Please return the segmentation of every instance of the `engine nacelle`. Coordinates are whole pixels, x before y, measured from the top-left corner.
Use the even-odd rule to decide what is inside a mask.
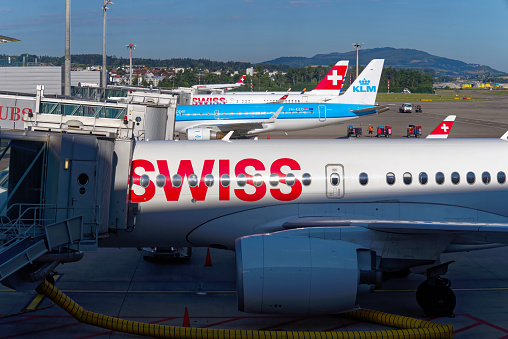
[[[187,141],[188,140],[209,140],[224,137],[208,128],[190,128],[186,130]]]
[[[245,237],[236,240],[236,252],[238,307],[240,311],[252,313],[273,313],[302,315],[321,314],[329,314],[347,311],[357,308],[357,295],[372,291],[382,275],[376,272],[375,253],[356,244],[339,240],[316,238],[299,235],[284,235],[287,231],[277,233]]]

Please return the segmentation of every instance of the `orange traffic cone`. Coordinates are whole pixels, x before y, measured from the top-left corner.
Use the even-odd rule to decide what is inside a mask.
[[[190,321],[188,313],[188,310],[186,306],[185,309],[183,323],[182,327],[190,327]]]
[[[213,266],[211,260],[210,250],[208,247],[207,252],[205,264],[204,266]]]
[[[269,133],[267,136],[267,139],[270,139]]]

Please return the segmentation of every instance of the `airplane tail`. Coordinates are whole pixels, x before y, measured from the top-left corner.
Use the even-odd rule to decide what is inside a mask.
[[[435,139],[445,139],[447,138],[454,123],[456,116],[454,115],[450,115],[443,120],[426,138]]]
[[[321,81],[310,93],[314,94],[325,95],[339,95],[342,88],[343,82],[345,78],[348,67],[349,61],[347,60],[343,60],[336,63],[325,77]]]
[[[384,59],[373,59],[366,67],[344,94],[337,98],[334,98],[328,102],[333,103],[356,104],[361,105],[374,105],[375,103],[384,62]]]
[[[237,83],[238,84],[244,84],[244,83],[246,76],[247,75],[242,75],[242,76]]]

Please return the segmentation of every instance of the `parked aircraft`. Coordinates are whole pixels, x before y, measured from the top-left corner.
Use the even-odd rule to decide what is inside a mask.
[[[258,140],[208,141],[200,143],[185,141],[137,142],[133,156],[130,198],[137,211],[135,230],[104,238],[104,246],[155,246],[167,243],[189,246],[209,246],[236,251],[239,308],[244,312],[309,314],[341,312],[357,307],[357,296],[373,290],[392,274],[418,269],[429,278],[417,289],[417,300],[427,314],[451,315],[455,305],[455,297],[446,279],[441,278],[450,263],[440,263],[441,253],[490,248],[508,243],[508,213],[505,206],[508,195],[506,180],[507,159],[499,156],[507,151],[508,139],[504,135],[502,139],[454,139],[450,140],[410,139]]]
[[[222,94],[198,94],[192,96],[192,105],[228,104],[261,103],[281,102],[290,103],[319,102],[326,102],[336,97],[340,94],[345,76],[348,68],[349,60],[344,60],[336,63],[328,73],[321,81],[314,90],[307,92],[303,91],[297,92],[234,92]]]
[[[195,85],[190,87],[193,88],[200,90],[204,90],[221,89],[228,90],[234,88],[240,87],[244,85],[244,83],[246,75],[243,75],[237,83],[229,84],[215,84]]]
[[[446,139],[448,136],[454,123],[456,117],[455,115],[451,115],[444,119],[442,123],[437,126],[427,137],[428,138],[441,139]]]
[[[375,101],[384,60],[379,58],[371,61],[360,75],[344,94],[325,103],[316,102],[298,103],[283,103],[214,105],[178,105],[176,113],[175,132],[186,133],[187,139],[200,140],[214,138],[218,135],[234,131],[237,138],[262,132],[279,131],[293,131],[313,128],[340,123],[344,121],[354,119],[360,116],[385,111],[389,107],[380,107],[375,105]]]

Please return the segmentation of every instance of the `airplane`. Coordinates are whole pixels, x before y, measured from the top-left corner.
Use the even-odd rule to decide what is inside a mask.
[[[442,139],[446,139],[448,136],[454,123],[456,116],[454,115],[450,115],[444,119],[442,123],[437,126],[426,138]]]
[[[135,213],[135,223],[129,231],[112,234],[101,240],[100,246],[127,247],[154,247],[166,244],[197,247],[206,246],[235,251],[239,310],[252,313],[311,315],[344,312],[358,307],[357,296],[373,291],[387,278],[418,272],[428,277],[416,291],[417,301],[428,316],[451,316],[457,301],[448,281],[443,276],[451,263],[440,261],[440,254],[498,247],[508,245],[508,212],[505,205],[508,195],[506,179],[507,158],[498,156],[508,151],[508,131],[501,139],[382,139],[284,140],[170,141],[136,141],[132,159],[129,200]]]
[[[243,75],[239,80],[237,83],[229,84],[215,84],[195,85],[190,87],[193,88],[200,90],[204,90],[221,89],[227,90],[243,86],[244,84],[245,79],[246,75]]]
[[[236,92],[221,94],[199,94],[193,95],[191,103],[193,105],[226,104],[257,103],[284,102],[288,103],[313,102],[325,102],[334,98],[340,94],[348,67],[349,60],[343,60],[337,62],[327,74],[315,88],[308,92],[304,91],[294,92]]]
[[[320,127],[338,123],[357,118],[363,115],[378,113],[388,110],[388,107],[375,106],[375,102],[384,59],[374,59],[366,67],[361,74],[343,95],[336,97],[325,103],[316,102],[296,103],[237,104],[219,105],[178,105],[176,110],[175,131],[187,135],[187,139],[200,140],[212,139],[231,131],[235,131],[235,137],[244,137],[262,132],[281,131],[293,131]]]

